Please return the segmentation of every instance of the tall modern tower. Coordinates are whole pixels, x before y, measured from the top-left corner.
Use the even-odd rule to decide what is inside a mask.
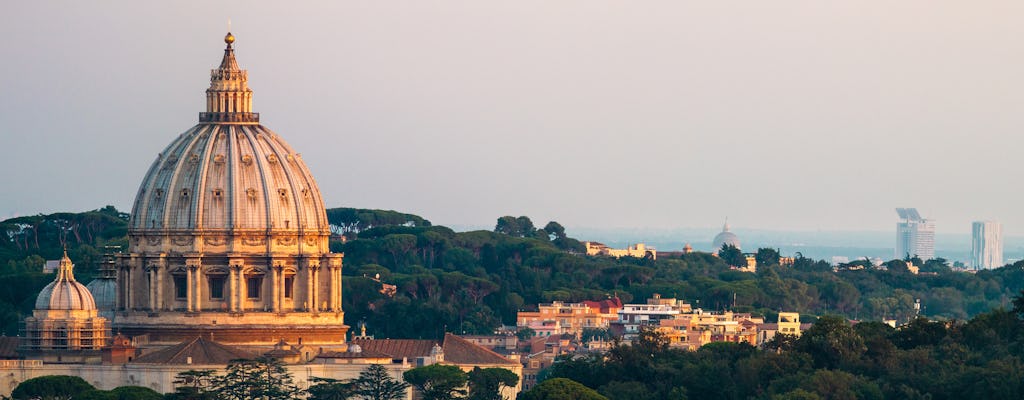
[[[915,208],[897,208],[896,210],[901,220],[897,224],[897,239],[895,249],[895,259],[902,259],[908,255],[912,257],[916,256],[924,260],[935,259],[935,230],[934,221],[922,218]]]
[[[995,221],[975,221],[972,225],[972,243],[971,266],[976,270],[997,268],[1003,266],[1003,256],[1002,227],[1000,223]]]

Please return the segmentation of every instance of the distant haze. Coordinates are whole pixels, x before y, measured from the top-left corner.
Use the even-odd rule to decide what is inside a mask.
[[[972,219],[1001,220],[1007,235],[1024,235],[1021,174],[1024,122],[1024,1],[586,1],[242,2],[49,2],[7,2],[0,15],[0,216],[87,210],[111,204],[128,212],[144,172],[163,148],[197,121],[211,69],[220,62],[227,19],[232,19],[239,64],[246,70],[262,122],[286,139],[312,168],[328,205],[392,209],[419,214],[438,224],[492,226],[499,215],[528,215],[539,225],[554,219],[569,227],[670,229],[719,227],[727,215],[734,228],[784,230],[894,231],[897,207],[916,207],[944,233],[968,234]]]

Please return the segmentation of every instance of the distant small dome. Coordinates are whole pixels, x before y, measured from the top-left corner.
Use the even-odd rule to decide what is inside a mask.
[[[111,311],[115,309],[116,305],[116,280],[105,278],[96,278],[86,285],[87,289],[93,296],[97,309],[101,311]]]
[[[740,243],[738,236],[731,232],[727,222],[723,227],[723,231],[714,237],[712,244],[714,252],[718,252],[724,244],[728,244],[733,246],[737,248],[741,248]]]
[[[357,344],[353,344],[349,346],[348,351],[352,353],[361,353],[362,351],[361,346],[360,346]]]
[[[65,252],[60,264],[55,281],[44,287],[38,296],[35,305],[35,309],[40,310],[97,310],[96,304],[92,295],[85,285],[75,281],[73,274],[73,264]]]

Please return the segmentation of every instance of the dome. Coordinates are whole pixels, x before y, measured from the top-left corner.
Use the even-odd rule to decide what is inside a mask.
[[[88,285],[87,283],[86,288],[92,295],[97,309],[101,311],[113,311],[116,306],[116,280],[103,277],[92,280]]]
[[[723,227],[723,231],[715,236],[712,243],[712,251],[717,252],[721,249],[724,244],[728,244],[734,246],[739,249],[741,248],[740,243],[738,236],[731,232],[727,222]]]
[[[230,40],[228,44],[220,67],[211,71],[211,84],[207,92],[207,111],[200,113],[199,124],[181,134],[157,156],[142,181],[133,206],[129,228],[136,236],[149,236],[151,250],[161,249],[174,252],[205,252],[203,247],[186,236],[173,237],[174,245],[163,243],[165,236],[193,233],[232,235],[236,233],[257,234],[282,233],[317,243],[330,232],[322,196],[314,178],[298,153],[276,133],[259,124],[259,114],[252,112],[252,91],[247,85],[247,71],[239,69]],[[233,251],[230,243],[226,251]]]
[[[277,230],[320,233],[329,231],[324,204],[315,180],[301,158],[282,138],[262,125],[217,125],[200,124],[183,133],[160,153],[143,180],[133,208],[130,229],[137,231],[190,231],[199,229],[228,231],[239,230],[260,231]]]
[[[35,310],[96,310],[96,305],[92,295],[85,285],[75,281],[73,274],[73,264],[65,252],[60,264],[55,281],[44,287],[38,296],[35,305]]]
[[[224,343],[270,346],[282,339],[294,343],[343,343],[347,330],[341,303],[343,254],[329,252],[330,229],[322,196],[314,178],[299,154],[279,135],[259,123],[259,114],[252,111],[253,92],[248,86],[248,72],[239,68],[234,51],[235,36],[228,34],[221,62],[211,71],[205,110],[199,113],[198,124],[178,135],[161,151],[145,173],[137,193],[128,227],[128,251],[117,258],[114,328],[127,335],[149,335],[150,343],[176,343],[208,333]]]

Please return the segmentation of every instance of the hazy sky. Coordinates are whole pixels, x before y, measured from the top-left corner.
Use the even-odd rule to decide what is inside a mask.
[[[170,141],[197,122],[212,69],[220,62],[227,19],[232,19],[239,65],[248,70],[255,108],[264,123],[287,140],[311,167],[329,206],[384,208],[417,213],[439,224],[491,225],[499,215],[528,215],[539,224],[554,219],[568,226],[658,228],[718,226],[727,215],[733,226],[788,230],[894,230],[896,207],[917,207],[944,232],[967,232],[973,219],[1000,219],[1009,235],[1024,234],[1021,152],[1024,145],[1024,2],[1020,1],[470,1],[182,2],[5,2],[0,18],[0,216],[94,209],[110,203],[127,211],[149,164]]]

